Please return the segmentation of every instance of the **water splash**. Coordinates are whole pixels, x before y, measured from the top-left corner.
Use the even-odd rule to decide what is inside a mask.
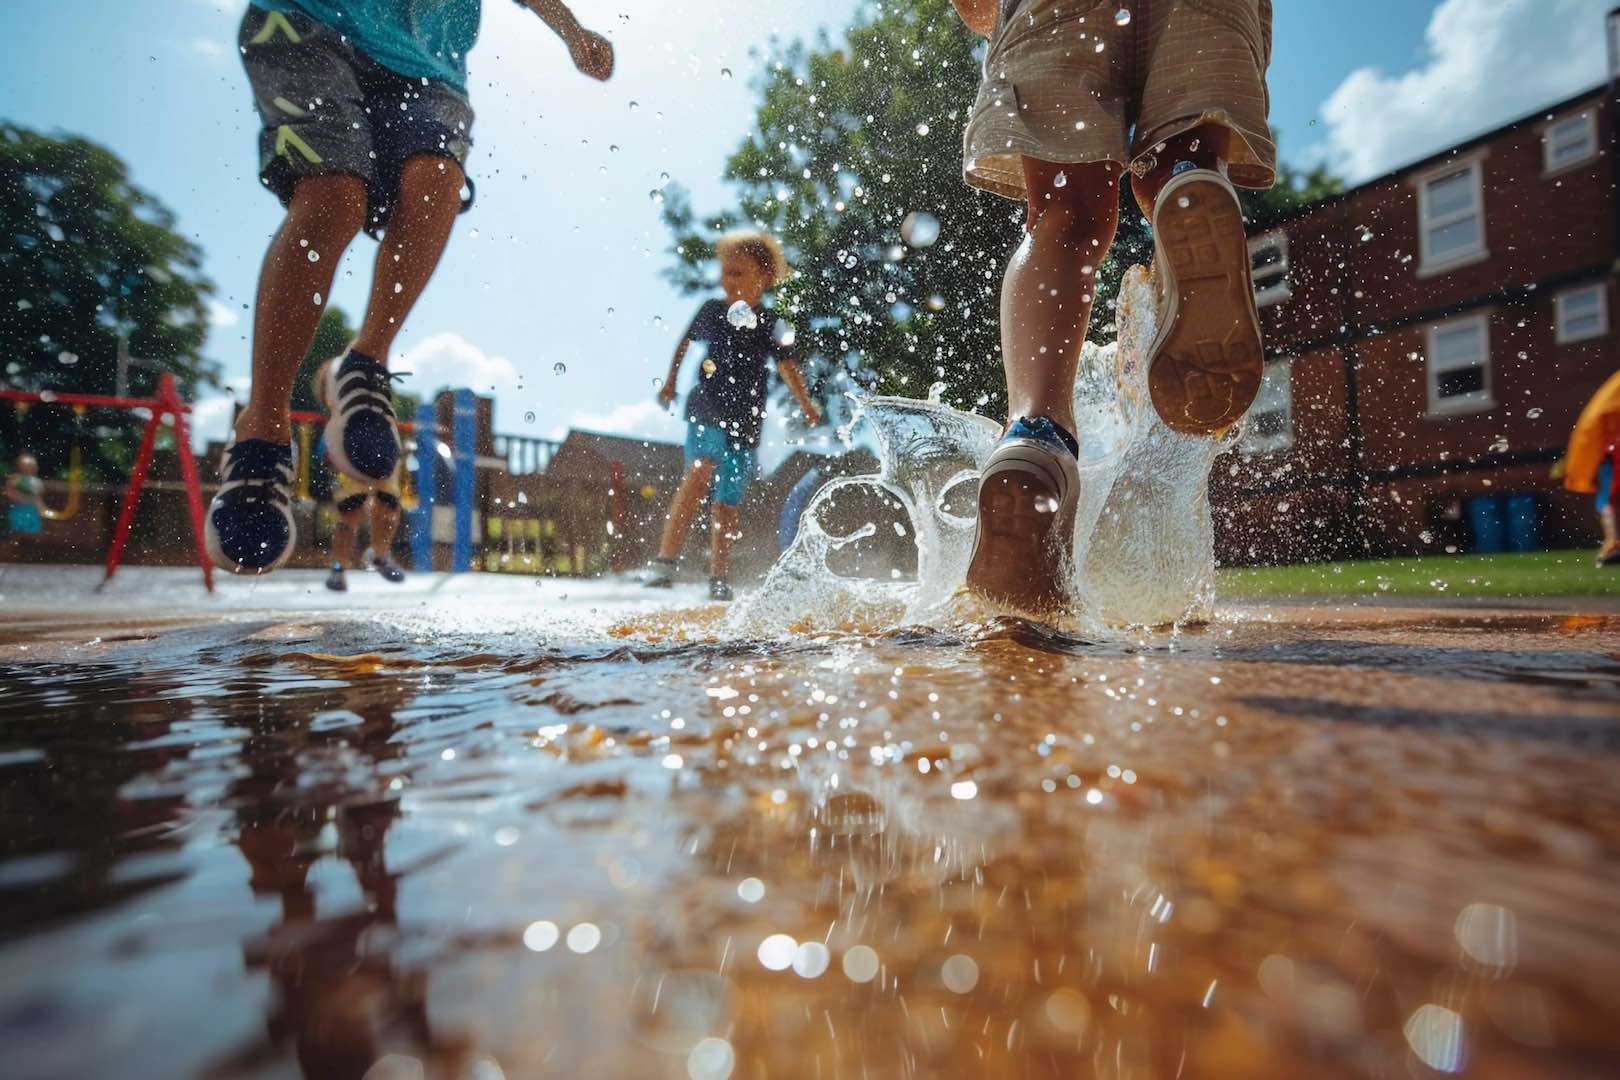
[[[763,633],[881,623],[951,621],[984,606],[961,595],[974,534],[976,477],[1001,433],[996,422],[937,403],[883,397],[860,400],[846,432],[864,420],[876,440],[880,461],[879,473],[833,480],[818,493],[805,510],[797,537],[754,595],[736,606],[730,621],[738,632]],[[1134,266],[1121,282],[1118,343],[1084,347],[1076,390],[1076,416],[1080,449],[1081,496],[1077,511],[1072,585],[1078,606],[1065,621],[1083,629],[1107,626],[1154,626],[1204,621],[1213,609],[1215,559],[1207,483],[1211,464],[1239,435],[1235,429],[1218,439],[1181,435],[1166,427],[1148,402],[1145,355],[1155,332],[1155,302],[1147,270]],[[839,495],[862,488],[892,498],[908,518],[917,549],[917,575],[901,582],[838,575],[828,562],[838,551],[873,536],[879,528],[870,522],[839,535],[828,523]]]

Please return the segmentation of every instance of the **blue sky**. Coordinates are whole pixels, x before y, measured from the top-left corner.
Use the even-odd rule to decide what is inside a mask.
[[[573,424],[677,439],[681,427],[652,404],[653,385],[697,301],[670,290],[659,275],[668,241],[648,194],[664,172],[691,189],[699,207],[719,207],[727,196],[718,178],[725,156],[749,127],[758,61],[748,53],[773,33],[792,38],[846,25],[856,0],[737,5],[699,0],[620,0],[610,5],[576,4],[583,21],[615,40],[619,72],[603,86],[574,73],[563,48],[539,20],[503,0],[490,0],[471,65],[478,206],[458,221],[446,258],[396,346],[394,367],[415,372],[412,390],[455,382],[498,394],[497,429],[551,435]],[[110,147],[129,162],[135,181],[169,204],[207,253],[206,271],[218,286],[217,322],[207,350],[238,388],[245,388],[250,299],[266,240],[279,221],[279,206],[256,183],[256,119],[234,44],[243,3],[220,0],[54,0],[42,3],[0,3],[0,35],[9,42],[7,66],[0,67],[0,116],[35,128],[81,133]],[[1270,90],[1284,158],[1331,161],[1354,179],[1371,175],[1601,79],[1603,0],[1278,0]],[[332,298],[357,316],[362,307],[372,251],[364,240],[350,251]],[[199,435],[221,435],[229,402],[221,398],[200,405]]]

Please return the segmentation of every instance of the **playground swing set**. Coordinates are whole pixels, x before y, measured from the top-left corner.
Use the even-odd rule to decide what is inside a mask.
[[[164,373],[152,398],[122,396],[0,389],[0,401],[10,401],[21,419],[33,404],[64,404],[74,409],[76,429],[70,452],[67,502],[60,508],[46,507],[41,516],[52,521],[69,521],[80,511],[82,495],[84,416],[88,408],[123,408],[145,418],[145,425],[106,559],[102,586],[112,579],[121,561],[152,460],[159,430],[166,425],[172,427],[184,484],[196,555],[208,591],[213,592],[213,565],[204,547],[204,504],[195,456],[190,452],[189,404],[181,398],[173,373]],[[431,404],[420,405],[415,422],[400,424],[401,430],[416,434],[416,461],[414,494],[402,498],[412,540],[413,556],[418,567],[432,566],[432,521],[438,467],[449,467],[452,477],[454,539],[452,547],[452,571],[471,570],[476,468],[476,398],[470,389],[459,389],[453,393],[453,421],[448,444],[440,440],[435,409]],[[326,422],[324,414],[297,412],[292,417],[300,432],[300,496],[308,497],[314,424]]]

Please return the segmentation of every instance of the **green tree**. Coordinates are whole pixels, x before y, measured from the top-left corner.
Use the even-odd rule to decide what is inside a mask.
[[[0,337],[5,385],[27,390],[111,393],[114,389],[119,336],[127,337],[130,353],[154,364],[130,369],[129,393],[151,394],[161,371],[172,371],[186,390],[217,382],[217,369],[201,352],[208,330],[206,301],[214,288],[201,272],[202,250],[176,230],[176,216],[157,199],[134,185],[123,162],[108,150],[80,137],[50,137],[14,124],[0,123],[0,312]],[[137,420],[120,410],[94,410],[81,424],[63,407],[39,406],[1,428],[14,450],[26,443],[50,475],[61,472],[76,430],[85,445],[86,468],[93,473],[116,474],[127,465]]]
[[[998,301],[1002,270],[1021,233],[1023,206],[970,188],[961,180],[961,132],[978,88],[984,45],[955,15],[949,0],[919,0],[903,5],[868,4],[838,46],[823,35],[814,43],[772,44],[754,129],[728,158],[723,176],[738,192],[738,209],[701,217],[678,184],[656,192],[674,240],[668,279],[687,292],[714,288],[713,241],[725,229],[749,224],[778,233],[800,274],[776,292],[776,304],[794,326],[801,351],[826,397],[852,385],[871,391],[923,397],[934,382],[945,383],[944,400],[999,415],[1005,401],[999,352]],[[1124,268],[1152,259],[1150,232],[1127,189],[1122,191],[1120,230],[1110,256],[1101,264],[1090,336],[1099,342],[1114,338],[1113,304]],[[1286,180],[1270,193],[1245,196],[1247,212],[1267,222],[1337,186],[1322,170],[1302,176],[1284,169]],[[934,244],[905,225],[912,213],[931,215],[941,226]]]

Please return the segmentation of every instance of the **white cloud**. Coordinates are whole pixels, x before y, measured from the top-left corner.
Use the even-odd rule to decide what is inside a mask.
[[[1325,160],[1355,183],[1440,150],[1456,142],[1598,83],[1606,74],[1605,14],[1611,0],[1443,0],[1432,14],[1426,33],[1425,58],[1419,67],[1396,75],[1365,67],[1352,72],[1322,106],[1322,114],[1328,130],[1327,139],[1308,156]]]
[[[241,321],[239,311],[217,300],[211,300],[207,302],[209,324],[212,329],[227,329],[238,325]]]
[[[562,439],[571,428],[638,437],[654,441],[681,442],[685,436],[685,426],[679,407],[667,411],[650,399],[624,403],[604,413],[582,413],[553,428],[550,438]]]
[[[392,370],[409,374],[404,383],[405,389],[427,396],[447,387],[467,387],[482,395],[492,395],[503,401],[515,400],[520,390],[520,376],[514,364],[504,356],[490,355],[468,340],[453,332],[441,332],[422,339],[389,364]]]

